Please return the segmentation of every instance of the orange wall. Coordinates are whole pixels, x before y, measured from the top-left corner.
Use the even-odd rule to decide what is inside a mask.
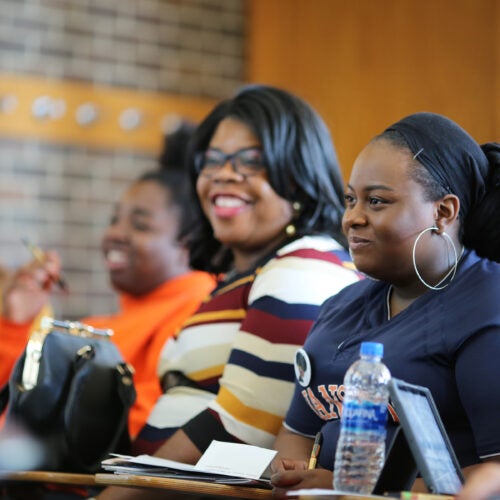
[[[442,113],[457,121],[480,142],[500,140],[500,0],[248,0],[248,80],[281,86],[297,93],[309,101],[322,115],[330,127],[346,177],[355,157],[368,140],[391,123],[410,113],[424,110]]]

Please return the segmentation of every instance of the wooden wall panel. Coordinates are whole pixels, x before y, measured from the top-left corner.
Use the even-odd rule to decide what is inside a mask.
[[[306,99],[323,115],[331,130],[346,177],[357,154],[370,138],[391,123],[407,114],[418,111],[432,111],[446,114],[466,128],[479,141],[500,140],[499,41],[499,21],[500,9],[498,0],[355,0],[250,0],[249,5],[248,80],[277,85],[292,90]]]
[[[23,137],[35,138],[45,141],[110,149],[125,149],[155,153],[159,152],[163,139],[162,122],[168,115],[177,115],[196,122],[202,119],[212,108],[217,100],[118,88],[64,80],[55,80],[32,76],[0,74],[0,97],[15,96],[16,102],[15,106],[0,113],[0,135],[18,138]],[[64,101],[66,109],[62,117],[42,119],[35,118],[32,112],[34,100],[41,96]],[[93,103],[98,111],[98,118],[94,123],[84,126],[78,124],[75,116],[78,107],[86,103]],[[137,128],[128,130],[120,127],[120,115],[126,110],[132,108],[138,110],[143,117]]]

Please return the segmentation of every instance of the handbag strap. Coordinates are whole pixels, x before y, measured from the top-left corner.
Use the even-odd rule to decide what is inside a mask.
[[[115,365],[115,375],[117,379],[118,393],[122,406],[120,421],[116,423],[116,427],[117,431],[109,444],[106,455],[113,452],[129,454],[130,450],[130,439],[128,423],[129,410],[135,401],[136,397],[136,393],[133,381],[134,370],[132,366],[125,362]]]
[[[9,399],[9,385],[7,382],[0,390],[0,414],[2,414],[6,407],[8,403]]]
[[[107,449],[103,451],[103,458],[112,453],[119,453],[130,454],[130,438],[128,426],[129,409],[135,401],[136,397],[136,393],[133,381],[134,370],[132,366],[125,362],[121,362],[114,366],[114,375],[116,382],[119,399],[121,406],[120,417],[119,421],[115,424],[116,431],[108,443]],[[79,469],[89,472],[88,464],[81,462],[80,458],[74,455],[73,459],[74,463]]]
[[[125,408],[130,408],[135,401],[136,395],[135,388],[133,382],[133,376],[135,371],[131,365],[125,362],[121,362],[116,367],[118,379],[119,392],[120,398]]]

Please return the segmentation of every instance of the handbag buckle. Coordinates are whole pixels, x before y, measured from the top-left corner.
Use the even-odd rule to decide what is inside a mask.
[[[50,322],[51,318],[43,317],[41,320],[39,329],[34,331],[29,338],[26,348],[26,354],[23,369],[21,390],[31,390],[36,386],[39,370],[43,344],[47,335],[50,333],[51,329]]]
[[[50,324],[51,330],[62,330],[69,334],[81,337],[90,338],[108,339],[115,334],[112,329],[98,329],[88,325],[75,321],[63,321],[50,318],[42,318],[42,322],[46,319]]]
[[[131,386],[133,383],[133,375],[135,374],[135,370],[133,366],[131,364],[127,363],[121,363],[116,366],[116,368],[121,377],[121,380],[123,384],[127,386]]]
[[[43,346],[46,336],[55,330],[61,330],[65,333],[82,337],[91,338],[108,339],[115,333],[110,329],[98,329],[82,323],[73,321],[62,321],[49,317],[42,317],[40,323],[39,329],[33,331],[28,341],[26,348],[26,353],[23,370],[21,390],[29,390],[34,388],[37,383]]]

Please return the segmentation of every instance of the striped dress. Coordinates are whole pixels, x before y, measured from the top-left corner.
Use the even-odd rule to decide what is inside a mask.
[[[255,269],[222,282],[183,327],[178,335],[168,340],[160,357],[159,372],[160,378],[167,372],[179,372],[195,383],[171,388],[159,399],[134,445],[134,453],[153,453],[177,428],[182,428],[202,452],[213,439],[237,441],[270,448],[280,427],[292,396],[295,376],[293,363],[295,352],[303,343],[324,301],[347,285],[359,279],[347,253],[334,239],[323,236],[306,236],[285,245]]]

